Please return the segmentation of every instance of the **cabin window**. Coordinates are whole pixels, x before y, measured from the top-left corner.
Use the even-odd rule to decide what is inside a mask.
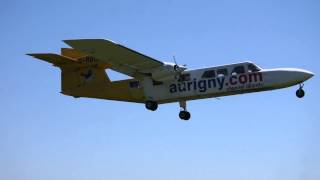
[[[233,69],[232,74],[233,75],[241,74],[245,73],[245,69],[244,66],[237,66]]]
[[[139,81],[133,81],[129,82],[129,84],[130,88],[140,88],[140,84]]]
[[[207,70],[209,71],[205,71],[202,76],[202,78],[214,78],[216,76],[215,71],[216,70]]]
[[[225,68],[221,69],[219,69],[217,70],[217,74],[218,78],[220,76],[227,76],[228,74],[228,70]]]
[[[153,80],[153,84],[154,86],[161,85],[164,83],[160,81],[157,81]]]
[[[259,68],[253,64],[249,64],[248,67],[248,72],[255,72],[260,71],[260,68]]]
[[[181,74],[180,79],[182,81],[190,81],[191,77],[190,79],[190,74],[188,73],[186,74]]]

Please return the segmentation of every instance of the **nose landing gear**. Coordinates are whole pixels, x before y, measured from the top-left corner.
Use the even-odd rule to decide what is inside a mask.
[[[180,119],[185,120],[189,120],[191,116],[191,114],[187,111],[180,111],[179,114]]]
[[[299,88],[296,92],[296,96],[299,98],[303,98],[305,94],[305,93],[303,89],[303,84],[301,84],[300,83]]]

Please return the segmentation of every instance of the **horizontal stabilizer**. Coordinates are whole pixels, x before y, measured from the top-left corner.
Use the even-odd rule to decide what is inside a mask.
[[[26,54],[33,57],[39,59],[46,61],[55,65],[55,66],[59,66],[70,65],[77,63],[77,60],[67,57],[56,54],[50,53],[41,53],[37,54]]]

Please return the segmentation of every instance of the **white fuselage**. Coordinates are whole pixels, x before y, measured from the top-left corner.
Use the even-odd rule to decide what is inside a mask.
[[[260,69],[256,71],[250,71],[247,66],[248,62],[216,67],[183,71],[182,75],[186,78],[168,82],[164,82],[160,84],[154,84],[151,79],[144,79],[143,84],[145,96],[148,100],[152,100],[161,103],[166,103],[179,101],[223,96],[269,90],[283,88],[298,84],[312,77],[314,75],[310,72],[305,70],[292,68],[266,69]],[[238,66],[244,66],[244,71],[240,73],[232,73],[232,69]],[[204,77],[205,71],[213,71],[213,75]],[[227,70],[220,70],[225,69]]]

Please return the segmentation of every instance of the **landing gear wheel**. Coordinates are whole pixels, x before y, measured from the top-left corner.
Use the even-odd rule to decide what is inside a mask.
[[[157,102],[151,101],[146,101],[145,105],[146,109],[153,111],[155,111],[158,107],[158,106]]]
[[[305,93],[303,89],[301,88],[300,88],[296,91],[296,95],[299,99],[300,98],[304,97]]]
[[[189,112],[187,111],[180,111],[179,115],[180,119],[185,120],[189,120],[191,116]]]

